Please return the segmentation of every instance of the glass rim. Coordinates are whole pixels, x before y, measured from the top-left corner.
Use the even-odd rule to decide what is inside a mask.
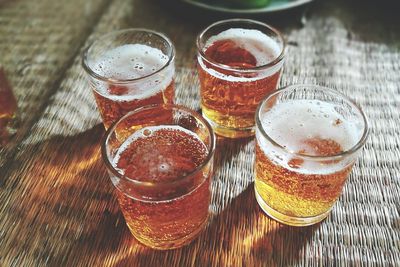
[[[268,94],[267,96],[263,98],[257,108],[255,116],[256,128],[259,129],[262,136],[272,143],[273,146],[277,147],[287,153],[303,159],[314,160],[336,160],[352,154],[358,151],[365,143],[368,137],[369,130],[369,126],[367,118],[365,114],[361,108],[351,99],[344,94],[338,91],[324,86],[308,84],[295,84],[293,85],[288,85]],[[271,138],[265,131],[262,125],[260,118],[260,112],[266,101],[280,93],[285,91],[289,91],[299,87],[310,89],[316,89],[320,91],[327,92],[332,95],[338,96],[347,102],[354,106],[361,115],[364,123],[363,132],[362,136],[359,139],[352,147],[342,152],[331,155],[323,156],[302,154],[297,152],[292,151],[281,145]]]
[[[101,152],[103,160],[108,170],[112,172],[116,176],[120,179],[124,179],[126,181],[134,184],[138,186],[161,186],[172,185],[177,184],[191,177],[201,171],[212,159],[215,151],[216,143],[216,138],[213,130],[210,124],[199,114],[195,111],[189,108],[182,105],[172,104],[154,104],[152,105],[148,105],[141,107],[129,112],[119,119],[111,124],[111,125],[105,133],[101,141]],[[172,110],[174,108],[185,111],[192,115],[201,121],[206,127],[210,134],[210,147],[207,156],[200,165],[196,167],[193,171],[170,182],[150,182],[140,181],[133,179],[118,172],[111,162],[107,152],[107,143],[111,135],[115,130],[117,125],[127,118],[131,116],[144,110],[147,110],[156,108],[158,107],[166,107]]]
[[[237,72],[251,72],[263,70],[272,67],[276,65],[283,60],[286,52],[286,48],[287,44],[286,40],[283,36],[280,31],[273,27],[265,23],[256,20],[239,18],[235,18],[233,19],[229,19],[218,21],[210,25],[201,31],[198,35],[196,39],[196,44],[199,56],[204,60],[210,64],[218,68],[230,71]],[[279,54],[272,60],[265,64],[258,66],[248,68],[234,67],[219,63],[213,60],[208,59],[204,52],[201,48],[201,41],[205,33],[215,26],[232,23],[236,23],[241,22],[251,24],[256,24],[260,26],[264,27],[271,31],[279,38],[282,43],[282,47]]]
[[[175,57],[175,48],[171,40],[167,36],[162,33],[152,30],[144,28],[127,28],[129,29],[124,29],[110,32],[102,35],[98,38],[89,44],[87,48],[85,48],[82,54],[82,59],[81,63],[85,71],[92,77],[102,81],[117,84],[124,84],[133,82],[145,79],[154,75],[160,72],[169,66],[173,61]],[[124,79],[118,79],[112,78],[99,74],[95,71],[89,66],[89,50],[97,44],[105,40],[110,37],[125,33],[132,33],[137,32],[149,33],[154,35],[166,41],[166,42],[171,49],[170,53],[168,53],[168,60],[163,66],[147,75],[140,77],[136,78]]]

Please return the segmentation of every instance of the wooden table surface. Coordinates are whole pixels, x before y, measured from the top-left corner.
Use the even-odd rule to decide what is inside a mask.
[[[262,213],[254,198],[252,170],[254,139],[239,140],[219,139],[215,161],[216,169],[212,186],[211,222],[197,240],[185,247],[170,251],[155,251],[139,245],[129,233],[112,192],[113,188],[100,158],[99,143],[104,131],[80,62],[82,49],[100,35],[113,30],[131,27],[143,27],[163,32],[171,38],[177,49],[176,102],[199,110],[198,82],[194,65],[195,37],[202,28],[224,16],[173,4],[169,1],[141,0],[77,0],[63,1],[41,0],[2,0],[0,4],[0,64],[6,73],[18,103],[17,132],[0,151],[0,266],[293,266],[400,266],[400,30],[397,10],[390,1],[317,1],[310,7],[271,16],[266,14],[255,17],[279,28],[288,39],[288,52],[281,84],[309,83],[326,85],[347,94],[363,107],[370,121],[371,133],[363,152],[347,183],[342,196],[327,219],[318,225],[301,228],[285,226],[270,219]]]

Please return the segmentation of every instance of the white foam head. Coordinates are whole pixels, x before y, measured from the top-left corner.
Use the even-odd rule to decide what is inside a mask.
[[[177,125],[161,125],[157,126],[148,126],[141,129],[135,132],[126,139],[119,148],[114,158],[112,163],[115,169],[116,168],[120,173],[124,174],[124,170],[119,169],[117,166],[119,160],[123,152],[136,140],[140,138],[144,138],[149,137],[158,131],[168,129],[166,130],[180,131],[185,133],[191,136],[199,141],[199,143],[203,144],[203,145],[206,151],[207,149],[206,145],[200,140],[200,139],[196,134],[189,130]],[[157,156],[155,155],[150,155],[153,156]]]
[[[274,106],[266,113],[261,118],[262,127],[269,137],[285,149],[294,153],[301,151],[306,151],[302,154],[308,154],[313,149],[304,141],[316,138],[325,139],[334,141],[340,145],[343,151],[347,151],[357,144],[361,137],[363,132],[362,125],[359,125],[350,119],[346,118],[337,111],[337,106],[333,104],[316,100],[287,100],[284,104],[279,103]],[[300,168],[291,168],[288,163],[294,156],[289,153],[285,153],[280,149],[276,148],[257,131],[257,140],[261,148],[270,159],[287,168],[293,171],[304,173],[315,174],[331,173],[339,171],[345,167],[346,161],[335,163],[322,165],[318,162],[310,160],[304,160]]]
[[[116,80],[122,80],[135,79],[147,76],[155,72],[155,74],[145,79],[123,84],[128,90],[127,94],[121,95],[113,95],[108,92],[108,85],[104,84],[96,85],[97,92],[106,97],[118,101],[129,101],[147,98],[158,93],[160,91],[165,89],[172,81],[174,73],[174,65],[173,63],[160,72],[156,72],[166,65],[169,59],[161,50],[142,44],[126,44],[110,50],[103,54],[101,58],[96,61],[93,65],[94,71],[101,76]]]
[[[237,46],[246,50],[254,56],[257,62],[257,66],[262,66],[267,64],[279,56],[281,49],[278,43],[272,38],[258,30],[237,28],[231,28],[216,35],[209,38],[205,45],[205,50],[214,43],[223,40],[229,40],[234,42]],[[198,60],[200,65],[208,72],[212,75],[222,79],[228,80],[234,82],[248,82],[252,80],[257,80],[271,75],[277,72],[282,67],[283,61],[280,62],[274,66],[263,71],[259,71],[259,75],[253,78],[247,78],[239,77],[223,74],[211,68],[206,67],[199,55]]]

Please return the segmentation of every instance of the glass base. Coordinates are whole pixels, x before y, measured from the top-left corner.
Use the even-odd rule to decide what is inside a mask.
[[[255,132],[255,128],[254,126],[246,128],[235,128],[225,127],[220,125],[216,123],[211,120],[203,113],[203,117],[207,120],[212,127],[215,133],[216,134],[223,137],[232,138],[242,138],[247,137],[254,136]]]
[[[193,232],[181,238],[174,240],[161,240],[157,241],[153,240],[148,240],[143,238],[137,237],[129,226],[127,223],[127,225],[134,238],[140,243],[145,246],[158,250],[170,250],[182,247],[192,242],[203,230],[207,224],[208,222],[208,217],[198,229],[197,229]]]
[[[277,211],[269,206],[261,197],[258,193],[256,189],[255,192],[256,199],[258,203],[261,208],[268,216],[277,221],[287,225],[293,226],[297,226],[299,227],[312,225],[317,223],[325,219],[329,214],[331,209],[330,209],[324,213],[313,217],[295,217],[286,215]]]

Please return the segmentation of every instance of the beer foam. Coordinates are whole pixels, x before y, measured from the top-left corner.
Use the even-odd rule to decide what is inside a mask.
[[[237,46],[246,50],[254,56],[257,62],[257,66],[262,66],[267,64],[279,56],[281,49],[279,45],[275,40],[258,30],[238,28],[231,28],[216,35],[209,38],[206,43],[205,50],[215,42],[228,39],[234,42]],[[233,82],[247,82],[267,77],[277,72],[281,68],[283,63],[282,61],[268,69],[259,73],[261,74],[254,78],[246,78],[223,74],[211,68],[207,68],[199,56],[199,62],[202,67],[213,76]]]
[[[161,69],[168,62],[169,58],[161,50],[142,44],[126,44],[107,51],[102,56],[93,66],[94,71],[101,76],[117,80],[135,79],[149,75]],[[165,89],[173,80],[174,68],[173,63],[165,69],[149,77],[129,83],[120,84],[128,89],[127,93],[123,95],[114,95],[109,93],[107,84],[96,85],[97,92],[106,97],[115,101],[129,101],[147,98],[158,93],[160,91]]]
[[[309,147],[303,141],[314,138],[332,140],[339,144],[343,151],[351,149],[360,139],[363,132],[363,126],[355,123],[338,112],[338,106],[330,103],[323,102],[316,100],[292,100],[277,104],[268,112],[262,115],[261,121],[263,129],[271,139],[287,150],[296,153],[309,150]],[[257,139],[261,148],[270,159],[287,168],[293,171],[310,174],[324,174],[336,172],[344,168],[349,163],[346,161],[341,161],[337,163],[325,164],[305,159],[300,168],[292,168],[288,165],[290,161],[294,156],[279,149],[275,148],[258,132]]]
[[[216,35],[209,38],[206,44],[206,48],[210,46],[217,41],[224,40],[228,39],[234,42],[237,46],[246,50],[252,54],[256,58],[257,62],[257,66],[261,66],[267,64],[272,60],[278,56],[280,52],[280,48],[277,42],[270,37],[258,30],[250,29],[235,28],[231,28]]]
[[[135,141],[140,138],[144,138],[149,137],[159,130],[167,130],[180,131],[185,133],[191,136],[196,139],[202,144],[204,145],[205,150],[208,150],[203,141],[199,139],[199,137],[194,133],[193,132],[182,127],[177,125],[162,125],[158,126],[148,126],[141,129],[135,132],[127,138],[119,148],[116,154],[112,164],[120,173],[124,174],[124,170],[118,169],[117,164],[123,152],[128,149],[131,144]]]

